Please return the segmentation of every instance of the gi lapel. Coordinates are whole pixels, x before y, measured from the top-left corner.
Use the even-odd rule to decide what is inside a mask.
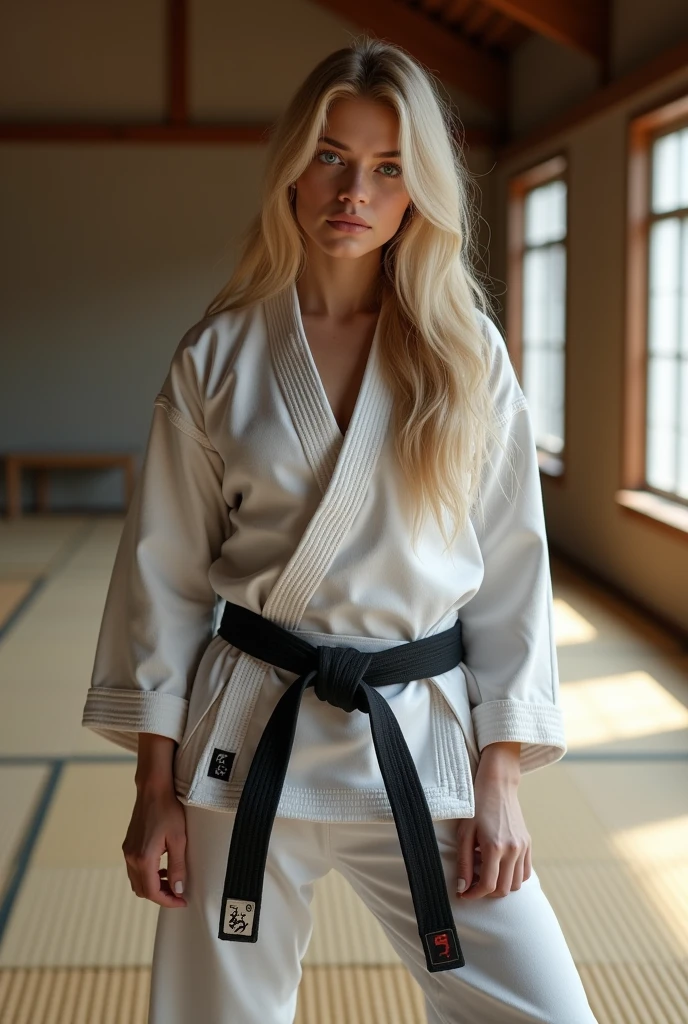
[[[379,360],[379,326],[376,330],[351,421],[343,439],[330,407],[302,329],[296,288],[294,283],[265,303],[271,355],[281,391],[323,497],[292,555],[274,585],[260,614],[287,629],[296,629],[314,592],[325,576],[365,500],[369,485],[387,434],[394,398],[382,375]],[[226,801],[228,783],[233,783],[233,769],[227,779],[220,782],[207,774],[214,749],[235,754],[240,750],[269,664],[241,652],[221,695],[212,730],[199,759],[187,799],[220,806]]]
[[[327,571],[364,501],[368,486],[387,432],[392,406],[392,395],[383,378],[379,364],[379,319],[351,421],[343,439],[328,401],[303,331],[296,288],[293,284],[268,303],[270,309],[266,310],[273,362],[278,381],[306,455],[323,496],[297,547],[266,601],[262,613],[266,617],[288,629],[296,629],[312,595]]]

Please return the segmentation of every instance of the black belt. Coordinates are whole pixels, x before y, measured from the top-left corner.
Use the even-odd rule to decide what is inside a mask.
[[[431,815],[413,759],[397,720],[385,698],[374,687],[441,675],[460,663],[463,653],[460,621],[438,634],[374,653],[366,653],[351,647],[315,646],[281,626],[241,606],[226,602],[218,633],[232,645],[258,659],[299,674],[278,701],[257,746],[237,808],[228,857],[218,937],[225,940],[256,943],[268,845],[293,744],[299,707],[304,690],[313,685],[318,698],[349,712],[355,709],[369,714],[373,741],[398,833],[428,970],[434,972],[465,966],[454,923]]]

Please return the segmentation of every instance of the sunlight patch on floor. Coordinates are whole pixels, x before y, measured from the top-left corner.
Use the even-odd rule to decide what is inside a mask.
[[[568,749],[573,750],[621,739],[637,738],[655,734],[688,730],[688,708],[671,694],[648,671],[636,671],[560,684],[560,699],[564,715]]]

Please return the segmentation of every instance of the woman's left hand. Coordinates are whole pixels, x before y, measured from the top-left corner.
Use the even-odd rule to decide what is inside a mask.
[[[485,747],[474,780],[475,802],[475,817],[458,819],[457,844],[457,878],[466,880],[467,886],[463,892],[456,891],[464,899],[477,899],[484,896],[503,897],[513,890],[517,890],[531,875],[531,839],[525,824],[517,793],[520,771],[518,758],[510,757],[506,748],[517,746],[496,744],[506,749],[490,751],[490,746]]]

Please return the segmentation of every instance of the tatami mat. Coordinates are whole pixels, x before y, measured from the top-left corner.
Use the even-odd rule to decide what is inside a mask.
[[[0,766],[0,892],[9,881],[11,874],[16,867],[15,858],[20,847],[21,841],[29,826],[43,786],[47,777],[47,768],[40,766],[7,766]]]
[[[583,965],[578,968],[593,1012],[600,1024],[685,1024],[688,1001],[688,968],[686,964],[605,964]]]
[[[0,1020],[5,1024],[114,1024],[146,1024],[150,984],[149,970],[145,968],[53,969],[0,970]],[[299,990],[295,1024],[421,1024],[425,1021],[424,1000],[420,989],[405,969],[397,967],[311,967],[305,966]]]
[[[400,967],[353,967],[305,967],[300,987],[295,1024],[379,1024],[422,1024],[426,1019],[422,991],[406,970]]]
[[[0,970],[0,1021],[4,1024],[146,1024],[150,984],[150,972],[148,968],[121,969],[115,968],[85,969],[66,969],[41,968],[35,969]]]
[[[122,524],[121,517],[28,517],[0,528],[0,626],[3,609],[9,626],[0,639],[0,682],[4,713],[0,720],[0,878],[7,926],[0,942],[0,1022],[8,1024],[145,1024],[151,959],[158,907],[132,894],[121,851],[135,797],[133,760],[79,724],[110,572]],[[558,656],[569,752],[562,762],[522,777],[518,794],[533,842],[533,864],[559,919],[600,1024],[684,1024],[688,1017],[688,654],[681,644],[614,597],[595,589],[553,559]],[[426,1019],[421,991],[399,960],[378,923],[342,877],[333,871],[315,885],[313,938],[304,961],[296,1024],[421,1024]]]
[[[94,650],[121,523],[114,520],[75,523],[69,533],[63,527],[51,548],[54,554],[50,575],[0,643],[0,677],[3,689],[3,714],[0,718],[0,752],[7,754],[65,755],[81,751],[112,751],[113,747],[80,725],[85,689],[90,679]],[[0,532],[1,548],[8,540],[7,534]]]
[[[33,584],[33,578],[28,577],[17,579],[0,579],[0,630],[5,626],[20,607],[31,591]]]
[[[57,516],[33,514],[10,520],[0,520],[0,577],[5,579],[22,577],[33,578],[38,575],[47,574],[69,554],[84,532],[90,529],[94,521],[90,517],[78,516]],[[121,519],[112,516],[112,522],[121,524]]]

